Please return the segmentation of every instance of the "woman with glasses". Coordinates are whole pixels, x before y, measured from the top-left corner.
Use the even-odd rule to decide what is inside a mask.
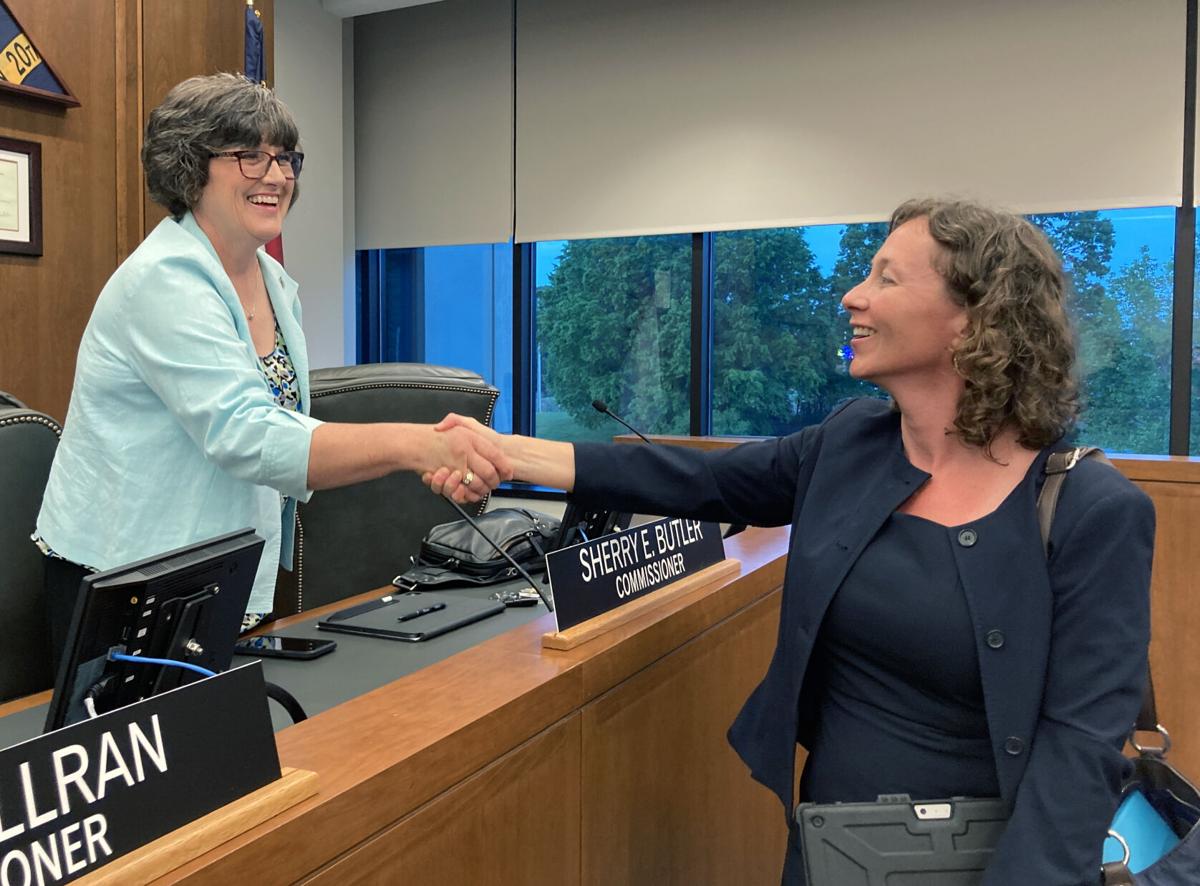
[[[364,481],[397,470],[429,470],[452,463],[470,480],[461,498],[476,500],[509,474],[497,447],[458,429],[448,434],[423,425],[322,423],[309,417],[308,365],[296,284],[262,247],[277,236],[296,197],[304,158],[291,112],[266,88],[233,73],[191,78],[175,86],[149,117],[142,157],[150,196],[170,213],[115,272],[100,294],[80,345],[68,414],[38,519],[35,539],[47,554],[47,591],[54,655],[61,651],[81,577],[89,569],[109,568],[250,525],[267,540],[245,620],[249,628],[272,609],[277,566],[290,567],[296,501],[306,501],[314,490]]]

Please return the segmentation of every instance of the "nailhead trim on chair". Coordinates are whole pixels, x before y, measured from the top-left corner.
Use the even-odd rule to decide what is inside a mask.
[[[461,393],[480,393],[481,389],[477,387],[445,384],[431,384],[392,382],[377,383],[379,382],[349,385],[313,393],[313,399],[326,395],[361,390],[389,388],[406,388],[451,391]],[[489,426],[492,419],[494,408],[499,396],[498,390],[491,398],[485,418]]]
[[[20,415],[0,418],[0,427],[11,425],[26,423],[34,423],[43,425],[51,429],[55,433],[57,437],[61,438],[62,430],[61,426],[52,419],[47,416],[39,414],[24,414]]]
[[[313,399],[332,394],[338,394],[363,390],[393,388],[419,389],[474,394],[483,393],[479,387],[462,385],[391,382],[379,382],[348,385],[323,390],[312,394]],[[297,506],[296,533],[297,544],[295,570],[297,581],[297,589],[296,610],[297,614],[304,611],[303,602],[304,585],[303,576],[304,549],[304,532],[299,516],[299,502]],[[497,390],[489,401],[484,423],[490,426],[499,394]],[[480,500],[476,517],[483,513],[490,499],[490,492]]]

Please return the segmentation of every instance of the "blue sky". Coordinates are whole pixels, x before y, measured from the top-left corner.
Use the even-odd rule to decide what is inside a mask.
[[[1174,207],[1153,207],[1122,210],[1105,211],[1100,214],[1114,223],[1115,242],[1111,271],[1116,272],[1136,258],[1143,244],[1149,246],[1153,257],[1161,263],[1170,262],[1173,252],[1174,228]],[[804,233],[822,274],[829,275],[836,261],[838,245],[844,226],[840,225],[809,226]],[[549,276],[559,259],[566,241],[546,241],[535,244],[536,286],[543,286],[549,282]]]
[[[1101,216],[1112,220],[1114,224],[1115,242],[1113,257],[1110,267],[1110,271],[1119,271],[1137,257],[1143,244],[1149,246],[1152,257],[1164,264],[1170,262],[1173,258],[1175,211],[1173,207],[1154,207],[1101,212]]]

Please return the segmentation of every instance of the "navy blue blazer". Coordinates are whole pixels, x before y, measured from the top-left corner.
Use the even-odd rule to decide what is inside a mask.
[[[1149,638],[1149,589],[1155,515],[1149,498],[1110,466],[1085,460],[1066,477],[1046,555],[1034,511],[1047,449],[1016,493],[1024,500],[1015,517],[984,532],[961,532],[954,552],[974,627],[985,706],[1001,794],[1013,813],[984,881],[985,886],[1080,886],[1097,882],[1103,840],[1129,766],[1120,751],[1139,709]],[[820,424],[785,437],[709,452],[678,447],[577,444],[575,499],[583,504],[716,521],[792,527],[777,643],[768,671],[733,723],[728,738],[755,778],[776,793],[790,815],[794,799],[796,742],[803,743],[816,713],[803,683],[812,647],[828,605],[853,563],[893,511],[930,477],[910,463],[902,451],[898,414],[883,401],[863,399],[845,402]]]

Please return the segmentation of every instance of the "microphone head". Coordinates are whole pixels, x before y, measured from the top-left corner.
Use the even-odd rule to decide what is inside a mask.
[[[599,412],[605,414],[609,413],[609,409],[607,405],[603,400],[595,399],[592,403],[593,408]]]

